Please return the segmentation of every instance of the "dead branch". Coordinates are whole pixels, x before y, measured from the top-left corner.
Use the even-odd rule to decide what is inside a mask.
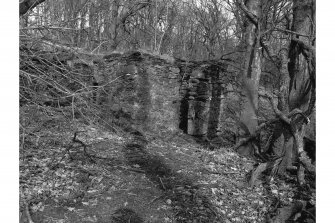
[[[80,140],[76,138],[78,133],[82,132],[83,131],[78,131],[76,132],[75,132],[73,137],[72,140],[73,143],[79,143],[83,148],[83,149],[85,156],[89,158],[91,162],[95,163],[95,161],[92,157],[88,152],[87,149],[87,145],[83,142]]]

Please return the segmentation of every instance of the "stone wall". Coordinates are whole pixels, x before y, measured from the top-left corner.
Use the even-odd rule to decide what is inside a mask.
[[[185,99],[182,103],[186,103],[184,110],[187,110],[187,125],[182,126],[183,130],[187,133],[195,136],[212,138],[216,137],[219,127],[222,111],[221,101],[222,85],[222,77],[224,76],[227,65],[216,63],[205,62],[194,67],[192,71],[187,75],[186,82],[188,86],[184,95]]]
[[[22,105],[39,94],[38,103],[48,106],[60,107],[71,106],[75,103],[83,103],[87,106],[96,105],[94,112],[101,110],[101,114],[112,119],[122,116],[133,124],[156,133],[169,133],[181,130],[188,134],[212,139],[220,135],[224,138],[240,136],[238,123],[241,110],[241,104],[245,98],[242,92],[236,68],[229,66],[223,61],[188,61],[150,54],[145,52],[136,51],[124,53],[114,53],[107,55],[82,55],[70,53],[41,52],[21,49],[25,52],[20,55],[21,69],[36,75],[45,75],[37,70],[42,70],[71,92],[79,93],[75,97],[71,96],[36,80],[31,81],[20,76],[20,84],[28,87],[20,89],[20,104]],[[275,117],[270,103],[267,99],[260,97],[258,115],[261,122]],[[315,112],[312,116],[312,123],[307,129],[306,137],[315,140]],[[259,92],[270,91],[261,86]],[[52,65],[57,64],[57,69]],[[30,63],[35,63],[32,67]],[[66,75],[61,74],[66,71]]]
[[[154,132],[161,133],[168,131],[173,132],[177,131],[179,127],[179,108],[180,102],[179,97],[180,79],[179,68],[167,60],[148,54],[142,53],[137,51],[124,54],[113,54],[105,56],[100,62],[104,65],[97,70],[98,74],[96,74],[100,79],[99,85],[104,86],[100,98],[100,103],[112,113],[121,110],[130,117],[137,126]]]
[[[220,123],[221,105],[222,78],[227,67],[225,64],[215,61],[203,61],[199,62],[193,61],[176,60],[171,58],[165,58],[142,52],[136,51],[123,54],[113,54],[107,55],[99,62],[94,63],[99,67],[96,71],[95,76],[99,86],[104,86],[99,94],[99,103],[102,104],[113,112],[121,110],[127,114],[140,126],[158,133],[171,132],[175,132],[180,129],[191,135],[198,136],[208,136],[211,138],[216,135]]]

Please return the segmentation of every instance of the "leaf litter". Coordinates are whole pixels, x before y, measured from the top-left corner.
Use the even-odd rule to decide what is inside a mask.
[[[130,164],[123,151],[125,145],[129,142],[131,137],[126,134],[111,133],[98,125],[85,125],[74,121],[58,120],[51,127],[43,124],[49,120],[45,115],[41,115],[39,120],[29,120],[29,124],[22,125],[21,135],[25,134],[23,148],[20,149],[20,210],[24,208],[23,200],[27,201],[33,218],[41,219],[45,222],[54,222],[55,218],[60,222],[80,222],[84,221],[95,222],[107,221],[121,207],[129,207],[138,211],[148,223],[155,220],[162,222],[194,222],[195,219],[185,219],[189,216],[196,216],[204,222],[209,222],[202,218],[201,212],[206,212],[209,208],[216,217],[216,222],[264,222],[273,208],[275,201],[280,200],[282,205],[288,205],[292,203],[297,189],[279,179],[272,181],[267,187],[260,184],[250,188],[245,177],[255,163],[228,150],[208,151],[194,142],[185,141],[182,137],[176,137],[171,141],[157,138],[149,141],[146,147],[147,156],[159,157],[169,168],[169,174],[163,171],[162,175],[151,176],[141,163]],[[73,152],[68,150],[75,131],[80,131],[78,138],[89,147],[89,152],[94,155],[95,163],[83,156],[83,148],[72,148]],[[181,181],[176,180],[176,185],[165,184],[165,177],[179,177]],[[183,198],[186,204],[193,207],[182,206],[172,192]],[[56,208],[65,207],[61,212],[55,213]],[[182,182],[191,180],[191,184]],[[173,172],[177,176],[169,176]]]

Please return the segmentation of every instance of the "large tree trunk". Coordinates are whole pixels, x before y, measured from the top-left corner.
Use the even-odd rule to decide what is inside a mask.
[[[267,151],[268,153],[277,157],[281,157],[284,156],[282,161],[279,167],[279,174],[284,174],[286,170],[287,166],[292,166],[292,158],[293,154],[294,142],[292,134],[287,124],[282,122],[277,122],[273,128],[274,133],[271,139],[270,147],[270,151]],[[288,50],[289,46],[287,45],[286,47],[281,49],[280,54],[280,59],[281,63],[280,68],[280,82],[277,108],[284,114],[288,114],[289,112],[288,100],[289,94],[289,87],[290,79],[288,71]]]
[[[255,18],[259,18],[261,13],[261,4],[260,0],[247,0],[245,6],[240,0],[239,3],[242,9],[246,14],[247,19],[246,22],[246,28],[245,33],[243,39],[246,50],[243,74],[243,79],[244,89],[247,100],[243,104],[242,111],[240,119],[243,124],[248,128],[249,134],[253,134],[257,128],[258,122],[256,114],[258,107],[258,91],[259,83],[261,72],[261,63],[260,40],[260,29],[259,24]],[[237,150],[241,153],[246,154],[250,154],[250,152],[253,152],[253,147],[251,143],[242,146]]]
[[[278,174],[284,174],[287,168],[292,166],[298,156],[300,162],[306,162],[305,157],[303,139],[305,135],[306,124],[306,119],[304,116],[310,116],[314,109],[315,101],[315,55],[314,51],[315,33],[314,20],[315,22],[315,4],[313,0],[296,0],[293,4],[293,18],[292,29],[293,33],[291,40],[287,57],[283,50],[282,61],[285,65],[288,57],[289,61],[287,67],[289,75],[288,78],[284,66],[281,71],[282,77],[280,92],[279,103],[278,109],[286,114],[291,113],[295,110],[299,109],[304,115],[298,114],[290,116],[290,126],[280,123],[276,128],[272,145],[272,150],[279,155],[284,155],[283,160],[279,167]],[[303,183],[303,167],[299,165],[299,167],[300,183]]]
[[[293,24],[292,31],[293,31],[302,35],[293,35],[290,46],[288,70],[290,75],[289,100],[289,107],[290,111],[297,109],[303,111],[306,116],[310,116],[313,111],[315,103],[315,54],[314,50],[315,36],[315,4],[314,0],[295,0],[293,6]],[[301,115],[292,120],[292,128],[296,142],[296,146],[299,157],[299,161],[303,161],[304,151],[303,137],[305,136],[305,131],[306,123]],[[303,174],[303,167],[299,166],[299,171],[298,175],[300,183],[304,183]]]
[[[315,4],[313,0],[295,0],[293,7],[293,24],[292,31],[293,31],[302,35],[293,35],[290,46],[289,57],[290,61],[288,67],[291,80],[290,81],[290,85],[289,106],[290,110],[297,108],[310,113],[314,106],[313,95],[315,88],[315,63],[314,52],[311,52],[315,41],[315,29],[314,25],[315,17]],[[311,107],[309,102],[312,102]]]

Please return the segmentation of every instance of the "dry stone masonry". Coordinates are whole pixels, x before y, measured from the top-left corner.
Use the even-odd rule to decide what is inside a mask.
[[[215,137],[218,130],[222,111],[221,100],[221,95],[223,83],[222,77],[223,77],[227,68],[227,64],[216,61],[203,61],[199,62],[168,58],[164,58],[146,53],[136,51],[117,55],[111,54],[104,57],[98,70],[99,74],[95,74],[100,86],[105,85],[103,95],[101,95],[99,101],[110,107],[113,111],[121,109],[132,117],[136,123],[156,132],[175,132],[180,129],[191,135],[211,138]]]

